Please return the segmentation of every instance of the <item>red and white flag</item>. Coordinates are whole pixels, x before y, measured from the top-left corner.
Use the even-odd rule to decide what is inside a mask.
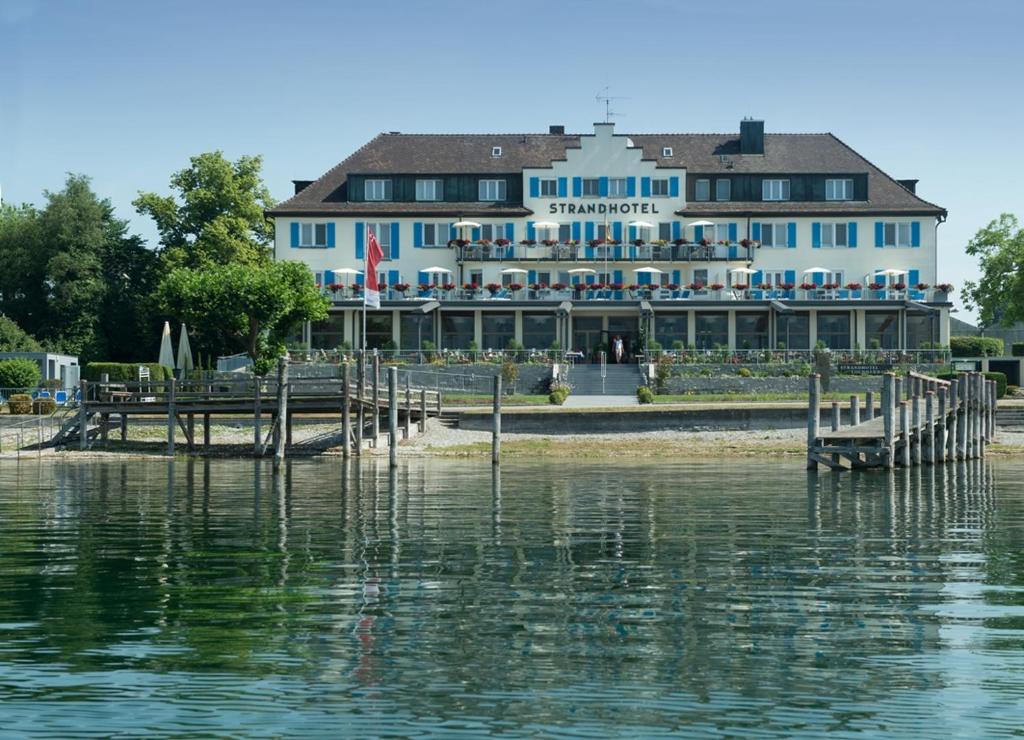
[[[381,248],[373,231],[368,229],[364,294],[364,307],[380,308],[380,293],[377,274],[377,269],[384,256]]]

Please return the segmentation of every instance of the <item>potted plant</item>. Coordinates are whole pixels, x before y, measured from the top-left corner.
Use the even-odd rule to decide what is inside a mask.
[[[358,295],[362,292],[363,286],[358,283],[352,283],[349,287],[354,295]]]
[[[749,285],[744,283],[737,283],[732,285],[732,289],[739,291],[745,291],[749,289]]]
[[[520,245],[531,247],[536,245],[536,240],[530,239],[524,239],[520,241]]]
[[[920,291],[925,291],[931,287],[928,283],[920,282],[914,285],[914,289]]]
[[[850,291],[851,298],[861,298],[862,284],[857,282],[850,282],[845,285],[846,289]]]
[[[672,244],[677,247],[689,244],[688,240],[684,238],[679,238],[672,241]]]
[[[756,285],[757,289],[762,290],[771,290],[773,286],[769,283],[765,283],[763,282]]]
[[[573,290],[578,293],[582,292],[587,289],[588,286],[583,282],[577,282],[572,285]]]
[[[409,289],[410,285],[407,283],[397,283],[393,286],[393,290],[404,296],[405,292]]]
[[[499,283],[489,283],[485,285],[486,289],[492,297],[501,291],[502,287]]]
[[[499,238],[494,241],[494,245],[501,247],[506,247],[511,243],[509,239],[505,238]]]
[[[605,240],[599,239],[590,239],[587,243],[590,248],[595,248],[603,244]]]
[[[724,284],[718,283],[713,283],[709,285],[710,290],[717,296],[724,287]]]
[[[884,298],[884,295],[886,287],[885,283],[876,281],[869,283],[868,288],[873,293],[873,297],[878,298]]]
[[[941,283],[935,285],[933,297],[933,300],[943,302],[948,301],[949,294],[954,290],[954,285],[947,283]]]
[[[679,290],[679,284],[673,283],[668,283],[665,287],[671,291],[675,291]]]
[[[541,243],[547,247],[556,247],[560,242],[556,239],[544,239]]]
[[[551,284],[551,288],[554,290],[559,291],[565,290],[567,286],[565,284],[558,282]]]
[[[699,244],[706,247],[711,245],[712,244],[711,240],[704,238],[700,240]]]
[[[519,283],[510,283],[508,287],[511,292],[516,293],[524,288],[524,285]]]
[[[692,282],[686,287],[695,293],[704,291],[705,287],[703,283],[699,282]]]
[[[902,291],[906,289],[906,283],[902,282],[897,282],[899,283],[895,283],[892,287],[893,289],[898,291]]]
[[[638,238],[633,240],[631,242],[634,246],[639,247],[643,246],[645,243],[643,239]]]
[[[442,288],[446,291],[450,291],[455,290],[456,286],[454,283],[446,283],[442,284]]]

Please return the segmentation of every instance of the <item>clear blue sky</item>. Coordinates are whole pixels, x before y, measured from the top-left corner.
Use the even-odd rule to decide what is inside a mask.
[[[169,175],[196,153],[220,148],[229,156],[263,154],[265,180],[277,199],[290,195],[292,178],[315,178],[379,132],[540,132],[554,122],[584,132],[604,114],[594,95],[608,84],[616,100],[618,130],[638,132],[735,132],[742,116],[763,117],[769,132],[833,132],[894,177],[920,179],[919,194],[949,209],[949,222],[940,228],[940,278],[959,285],[976,270],[962,249],[975,230],[1005,210],[1024,217],[1024,98],[1022,88],[1024,3],[1013,0],[954,2],[947,0],[797,0],[710,2],[671,0],[471,2],[458,0],[345,2],[213,1],[0,0],[0,182],[5,202],[41,202],[43,189],[60,189],[66,172],[83,172],[151,244],[156,232],[129,204],[139,189],[166,192]]]

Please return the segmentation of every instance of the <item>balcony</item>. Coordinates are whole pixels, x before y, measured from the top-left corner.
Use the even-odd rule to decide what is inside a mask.
[[[477,242],[456,241],[460,262],[504,262],[509,261],[542,263],[605,260],[617,262],[667,262],[680,263],[730,261],[748,261],[753,259],[754,244],[746,240],[742,242],[710,241],[691,242],[681,239],[670,242],[623,242],[594,240],[587,243],[525,240],[515,244],[502,239],[494,242],[484,240]]]

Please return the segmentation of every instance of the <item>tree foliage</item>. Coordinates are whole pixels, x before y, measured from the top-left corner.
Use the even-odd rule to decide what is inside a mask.
[[[38,364],[31,359],[18,359],[0,360],[0,389],[21,391],[35,387],[39,384],[41,373]]]
[[[264,374],[275,359],[283,354],[287,337],[304,321],[316,321],[326,318],[328,301],[315,289],[312,275],[305,265],[295,262],[276,262],[257,266],[238,264],[214,265],[201,269],[178,267],[171,272],[160,286],[161,298],[175,318],[187,323],[202,345],[219,348],[223,352],[245,352],[252,358],[257,374]]]
[[[979,324],[986,327],[1000,324],[1007,326],[1019,321],[1024,321],[1024,232],[1015,216],[1005,213],[977,232],[966,248],[967,254],[977,257],[982,275],[980,281],[965,281],[963,293],[967,307],[979,310]]]
[[[257,156],[243,156],[233,163],[224,158],[221,151],[192,156],[189,167],[173,174],[170,184],[177,196],[141,192],[133,203],[140,214],[152,216],[158,229],[163,256],[169,267],[198,268],[208,264],[262,264],[269,261],[274,226],[264,215],[264,210],[273,206],[273,201],[261,178],[262,158]]]
[[[12,320],[4,316],[0,316],[0,352],[38,352],[42,350],[41,344],[24,331]]]

